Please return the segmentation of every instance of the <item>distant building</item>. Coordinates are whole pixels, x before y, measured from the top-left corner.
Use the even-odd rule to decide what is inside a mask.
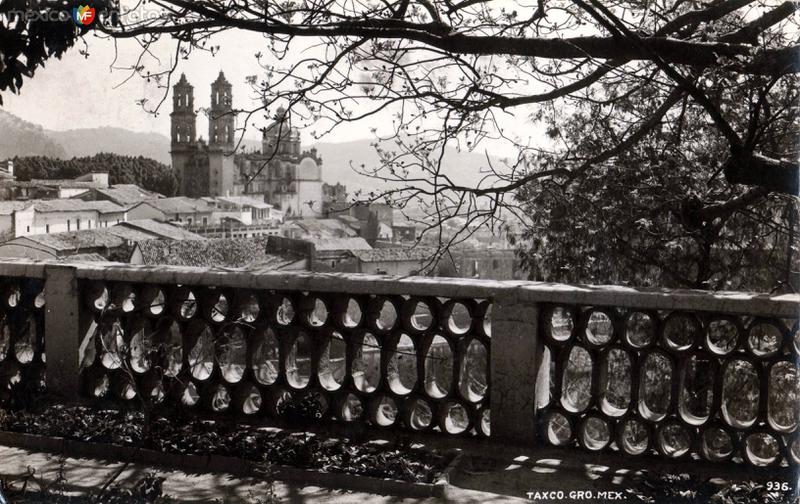
[[[199,236],[190,234],[178,228],[170,230],[161,228],[156,231],[151,230],[148,223],[141,223],[141,227],[133,223],[126,223],[106,228],[47,234],[42,234],[20,237],[0,245],[0,257],[16,257],[37,260],[71,258],[77,255],[98,255],[109,261],[127,262],[135,244],[139,242],[169,236],[169,240],[204,240]],[[176,227],[162,223],[161,226]]]
[[[166,222],[178,222],[190,224],[196,223],[209,225],[215,223],[213,216],[215,209],[202,199],[183,197],[173,197],[141,202],[135,205],[128,210],[130,220],[151,219]]]
[[[109,182],[108,173],[89,173],[73,179],[33,179],[29,181],[19,181],[12,177],[0,177],[0,199],[7,201],[39,199],[61,199],[75,197],[93,189],[108,188]]]
[[[146,201],[164,198],[161,194],[144,189],[134,184],[119,184],[104,188],[92,188],[72,198],[76,199],[80,199],[84,201],[108,201],[123,206],[129,207],[144,201]]]
[[[127,217],[125,208],[108,201],[85,201],[70,199],[53,200],[9,201],[0,202],[0,240],[7,240],[21,236],[40,234],[48,234],[98,228],[105,228],[125,221]]]
[[[232,106],[232,87],[221,72],[211,87],[211,106],[209,110],[209,126],[208,143],[197,139],[193,87],[183,74],[173,89],[173,101],[171,145],[172,164],[180,183],[179,194],[187,197],[230,196],[249,195],[268,203],[288,217],[314,217],[322,214],[324,197],[321,176],[321,160],[314,149],[301,151],[299,130],[293,126],[285,109],[277,109],[276,120],[263,131],[261,152],[235,154],[235,112]],[[347,191],[342,185],[333,191],[337,194]]]

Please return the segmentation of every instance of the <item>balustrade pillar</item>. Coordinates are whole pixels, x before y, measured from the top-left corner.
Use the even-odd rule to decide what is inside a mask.
[[[45,269],[45,310],[45,351],[47,363],[46,382],[48,393],[62,398],[75,399],[79,396],[80,380],[80,350],[81,346],[80,335],[80,295],[75,267],[55,265],[48,265]]]
[[[529,303],[522,303],[510,297],[503,297],[495,300],[492,315],[491,382],[491,435],[493,439],[517,443],[535,443],[536,433],[536,417],[537,391],[540,396],[548,393],[549,385],[548,369],[540,365],[544,348],[538,337],[539,309],[537,305]]]

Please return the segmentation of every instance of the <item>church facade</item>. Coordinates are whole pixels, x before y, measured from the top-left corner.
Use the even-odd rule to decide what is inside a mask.
[[[236,153],[236,113],[232,105],[232,87],[221,71],[219,77],[211,86],[211,105],[208,111],[208,141],[197,138],[196,130],[197,116],[195,109],[193,87],[183,74],[173,89],[173,111],[171,115],[171,151],[172,165],[179,180],[179,195],[193,197],[248,195],[267,202],[283,212],[287,218],[317,217],[323,214],[323,188],[321,168],[322,162],[315,149],[301,151],[300,132],[292,126],[289,114],[282,108],[277,111],[275,121],[263,130],[260,152]]]

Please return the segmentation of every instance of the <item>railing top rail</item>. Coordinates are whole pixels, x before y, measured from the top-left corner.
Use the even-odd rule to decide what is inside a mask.
[[[506,303],[537,302],[638,308],[645,310],[683,310],[746,314],[756,316],[794,318],[800,316],[800,294],[773,295],[741,292],[713,292],[693,290],[645,288],[595,285],[568,285],[542,282],[481,280],[477,279],[383,276],[359,274],[274,271],[263,269],[198,268],[167,266],[144,266],[113,263],[75,263],[10,259],[1,259],[0,264],[0,276],[45,278],[45,268],[57,266],[75,268],[77,277],[83,279],[168,284],[203,285],[234,288],[314,291],[359,294],[435,296],[453,298],[499,299]]]

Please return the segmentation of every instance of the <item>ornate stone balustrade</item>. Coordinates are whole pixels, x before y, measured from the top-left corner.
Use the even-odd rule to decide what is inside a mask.
[[[5,262],[0,267],[4,319],[0,338],[0,371],[3,383],[30,387],[41,381],[44,369],[43,342],[47,350],[47,389],[55,395],[150,403],[246,418],[266,418],[302,413],[321,423],[333,421],[445,435],[477,436],[532,445],[578,446],[590,451],[616,450],[632,456],[655,452],[669,458],[690,457],[761,465],[799,463],[798,420],[798,297],[688,291],[643,290],[610,286],[571,286],[525,282],[501,282],[435,278],[213,270],[183,268]]]

